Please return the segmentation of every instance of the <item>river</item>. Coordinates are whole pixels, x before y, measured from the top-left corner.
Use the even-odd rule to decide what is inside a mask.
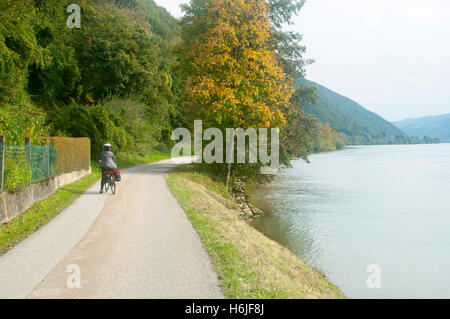
[[[283,170],[272,183],[249,187],[248,191],[253,204],[264,211],[266,215],[250,222],[255,228],[288,248],[306,262],[319,269],[350,298],[450,298],[450,144],[374,146],[349,147],[341,151],[311,155],[309,164],[301,160],[294,161],[292,169]]]

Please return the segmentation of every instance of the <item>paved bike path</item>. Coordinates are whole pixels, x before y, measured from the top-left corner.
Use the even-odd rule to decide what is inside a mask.
[[[118,184],[117,195],[98,195],[99,183],[93,186],[70,206],[48,224],[25,240],[0,258],[0,298],[219,298],[223,298],[217,276],[213,270],[208,256],[187,217],[169,190],[165,181],[164,175],[178,165],[186,162],[187,158],[179,158],[136,167],[122,171],[123,181]],[[68,288],[67,282],[77,277],[73,264],[79,271],[81,288]]]

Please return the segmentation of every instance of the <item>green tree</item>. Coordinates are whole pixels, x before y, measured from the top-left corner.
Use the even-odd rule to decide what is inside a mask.
[[[0,3],[0,96],[0,102],[10,102],[14,103],[27,101],[27,97],[24,90],[27,82],[28,67],[31,63],[40,63],[40,51],[36,39],[33,27],[36,20],[36,12],[34,6],[30,5],[30,1],[24,0],[2,0]]]

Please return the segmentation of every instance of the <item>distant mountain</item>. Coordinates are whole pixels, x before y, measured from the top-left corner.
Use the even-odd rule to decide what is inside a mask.
[[[421,118],[402,120],[404,121],[393,122],[393,124],[411,136],[417,136],[423,138],[424,136],[435,137],[439,138],[443,142],[450,142],[450,114],[444,114],[446,115],[434,116],[430,116]]]
[[[303,87],[317,87],[317,104],[308,104],[304,105],[304,109],[309,113],[313,115],[322,123],[329,123],[332,128],[346,135],[346,144],[397,144],[410,143],[406,134],[401,130],[375,113],[369,111],[356,102],[348,98],[330,90],[319,84],[305,79],[297,80],[297,85]]]

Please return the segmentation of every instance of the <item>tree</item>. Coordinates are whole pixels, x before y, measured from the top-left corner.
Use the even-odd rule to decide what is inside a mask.
[[[72,99],[77,99],[81,89],[80,84],[80,71],[78,62],[75,56],[75,51],[72,45],[72,40],[78,33],[78,29],[69,29],[66,24],[67,15],[66,8],[71,2],[66,0],[54,1],[41,1],[34,1],[36,12],[36,21],[34,28],[36,40],[40,50],[41,59],[31,64],[28,69],[28,90],[33,99],[46,104],[59,104],[56,102],[63,102],[70,103]]]
[[[223,129],[236,128],[282,127],[287,123],[282,111],[289,108],[291,98],[294,92],[292,80],[284,73],[271,42],[271,26],[269,18],[269,10],[264,0],[193,0],[190,4],[184,6],[185,15],[181,22],[182,28],[181,36],[182,40],[176,51],[179,61],[179,68],[182,79],[182,92],[183,108],[187,117],[192,124],[195,119],[202,119],[206,125]]]
[[[282,64],[286,73],[295,79],[305,76],[305,66],[308,64],[313,63],[313,60],[304,60],[303,55],[306,51],[306,47],[301,45],[302,35],[297,32],[283,30],[284,25],[290,25],[292,22],[292,17],[300,12],[306,0],[267,0],[267,4],[270,9],[270,19],[272,23],[271,31],[273,39],[273,45]]]
[[[305,2],[304,0],[267,0],[267,4],[270,9],[271,33],[273,50],[277,53],[278,59],[283,67],[285,73],[296,82],[305,76],[305,66],[314,62],[311,60],[306,60],[302,57],[306,51],[306,47],[301,44],[302,36],[299,32],[285,31],[283,27],[292,23],[292,17],[300,12]],[[310,154],[314,147],[315,130],[318,124],[317,120],[305,112],[302,106],[305,104],[315,104],[317,101],[316,89],[312,87],[308,88],[301,86],[297,86],[294,95],[292,96],[290,108],[283,111],[288,125],[282,129],[281,134],[282,137],[280,154],[282,163],[289,167],[291,158],[301,158],[308,160],[306,155]]]
[[[39,61],[40,51],[36,41],[33,25],[36,19],[36,14],[34,6],[30,5],[30,1],[22,0],[4,0],[0,2],[0,98],[0,102],[19,103],[26,100],[24,89],[26,85],[28,66],[31,64]]]

